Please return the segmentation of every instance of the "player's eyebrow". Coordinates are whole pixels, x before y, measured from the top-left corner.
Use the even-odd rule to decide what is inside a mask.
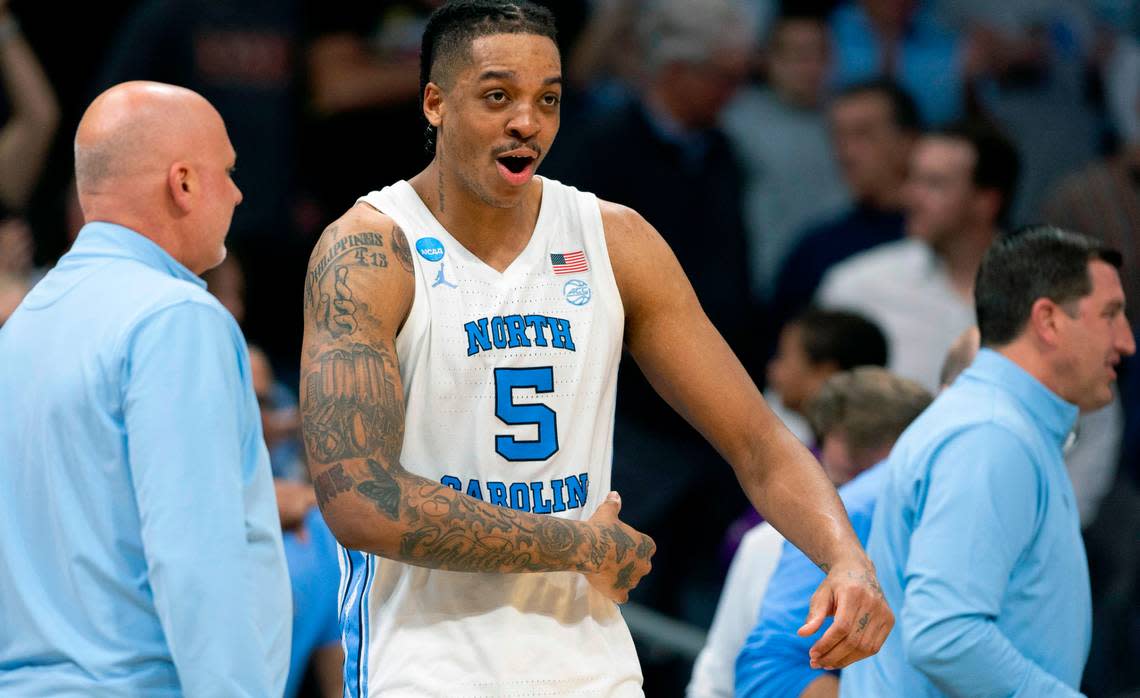
[[[478,77],[478,81],[495,80],[514,80],[517,76],[514,71],[489,69],[482,72]],[[564,82],[561,75],[555,75],[543,79],[542,86],[548,86],[557,84],[560,85]]]
[[[503,80],[508,80],[513,79],[516,75],[514,71],[504,70],[495,70],[487,70],[481,73],[478,78],[478,81],[492,80],[496,79]]]

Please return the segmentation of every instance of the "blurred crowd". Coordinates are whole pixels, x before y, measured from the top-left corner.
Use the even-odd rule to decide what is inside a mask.
[[[1022,224],[1042,220],[1094,236],[1122,251],[1129,318],[1135,324],[1140,303],[1140,4],[1125,0],[537,0],[557,16],[566,86],[560,135],[539,173],[638,210],[671,244],[710,316],[788,425],[814,450],[838,486],[879,461],[905,426],[975,352],[973,288],[981,258],[994,239]],[[245,195],[230,229],[228,262],[207,274],[210,289],[239,321],[252,346],[256,388],[272,458],[297,610],[291,694],[340,695],[334,540],[317,513],[297,437],[296,393],[305,262],[320,230],[362,194],[418,172],[427,163],[419,98],[418,41],[435,0],[118,0],[79,4],[0,0],[0,324],[69,244],[81,225],[71,176],[71,138],[83,106],[109,85],[137,78],[194,88],[219,109],[238,154],[236,180]],[[655,395],[631,361],[620,374],[613,482],[623,496],[623,518],[659,543],[653,571],[634,592],[633,601],[705,629],[711,625],[732,556],[748,555],[749,598],[740,602],[749,630],[782,541],[748,504],[721,457]],[[1094,640],[1083,688],[1089,696],[1115,696],[1140,687],[1140,366],[1125,365],[1114,404],[1082,417],[1066,458],[1080,510],[1093,584]],[[690,659],[645,653],[647,695],[679,695],[693,671]],[[83,32],[58,33],[60,12]],[[690,695],[721,695],[702,688],[697,672]]]

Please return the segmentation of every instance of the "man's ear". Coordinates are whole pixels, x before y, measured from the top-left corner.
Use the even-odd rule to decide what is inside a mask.
[[[175,207],[185,213],[189,213],[192,208],[192,199],[197,194],[198,182],[191,167],[186,162],[175,162],[170,167],[167,180],[168,189]]]
[[[442,116],[444,111],[443,96],[443,90],[439,85],[433,82],[429,82],[424,89],[423,100],[423,111],[428,123],[437,128],[442,124]]]
[[[1032,332],[1035,338],[1046,345],[1052,347],[1056,346],[1060,343],[1059,324],[1063,316],[1068,316],[1062,307],[1050,299],[1046,298],[1038,298],[1032,306],[1027,329]]]

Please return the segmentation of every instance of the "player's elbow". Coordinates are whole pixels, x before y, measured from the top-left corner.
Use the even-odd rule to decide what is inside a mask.
[[[399,542],[402,533],[398,522],[379,515],[335,505],[328,505],[320,508],[329,528],[339,543],[346,548],[370,553],[390,558],[397,558]]]

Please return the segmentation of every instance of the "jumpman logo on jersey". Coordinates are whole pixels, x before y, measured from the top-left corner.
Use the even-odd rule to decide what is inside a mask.
[[[445,277],[444,264],[441,262],[436,278],[432,284],[432,288],[442,285],[452,288],[457,288],[457,284],[447,281]]]

